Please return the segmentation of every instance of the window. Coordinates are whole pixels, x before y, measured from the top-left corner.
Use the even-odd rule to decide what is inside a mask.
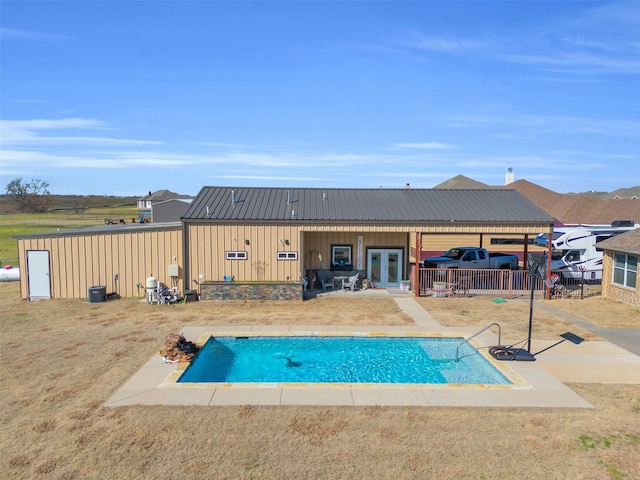
[[[575,262],[580,261],[581,257],[581,255],[580,251],[576,250],[575,251],[571,251],[567,253],[565,259],[566,257],[567,262]]]
[[[614,254],[613,277],[613,283],[616,284],[631,288],[636,288],[637,270],[637,263],[638,257],[625,254],[618,253]]]
[[[351,259],[352,249],[352,245],[332,245],[332,266],[342,266],[351,265],[352,261]]]
[[[248,256],[246,251],[227,251],[226,254],[226,259],[229,260],[245,260],[249,257]]]
[[[298,252],[292,251],[279,251],[281,252],[277,252],[277,260],[297,260],[298,256]]]

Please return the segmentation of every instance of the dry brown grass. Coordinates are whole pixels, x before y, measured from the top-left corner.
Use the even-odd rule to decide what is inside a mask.
[[[319,298],[302,303],[199,303],[171,306],[151,306],[131,298],[95,304],[74,300],[55,300],[29,303],[18,299],[17,283],[0,284],[2,311],[0,416],[2,428],[0,477],[20,479],[173,479],[177,478],[334,479],[457,479],[520,478],[565,479],[640,478],[640,389],[638,385],[570,385],[597,408],[592,410],[516,408],[499,409],[384,407],[126,407],[107,410],[101,405],[159,349],[166,334],[177,331],[184,325],[257,324],[324,324],[401,325],[409,322],[392,300]],[[452,299],[433,306],[432,314],[441,322],[486,322],[486,315],[496,311],[521,316],[519,302],[487,305],[477,299]]]
[[[588,320],[590,323],[595,324],[604,328],[637,328],[640,324],[640,308],[605,298],[597,297],[590,297],[579,301],[568,299],[561,299],[550,301],[553,306],[567,312]]]
[[[496,304],[490,297],[452,298],[443,299],[439,298],[425,297],[417,300],[426,310],[444,326],[451,327],[471,326],[480,328],[492,322],[497,322],[501,325],[503,336],[510,340],[527,338],[530,312],[530,302],[528,298],[520,298]],[[533,311],[533,338],[544,340],[557,339],[560,334],[569,330],[587,340],[603,340],[596,335],[559,317],[546,312],[538,307],[542,305],[549,305],[574,315],[593,324],[608,328],[637,328],[640,323],[640,308],[600,297],[590,297],[582,300],[572,299],[534,300]]]

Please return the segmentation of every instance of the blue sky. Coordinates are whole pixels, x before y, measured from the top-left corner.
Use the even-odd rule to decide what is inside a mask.
[[[0,168],[2,191],[16,177],[49,181],[51,194],[143,195],[162,188],[193,196],[205,185],[296,187],[402,188],[407,183],[417,188],[430,188],[458,174],[492,185],[502,185],[509,166],[516,176],[558,192],[605,191],[640,185],[640,2],[444,1],[229,2],[213,1],[1,1]]]

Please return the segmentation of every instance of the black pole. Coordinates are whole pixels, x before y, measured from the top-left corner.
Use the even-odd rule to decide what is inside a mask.
[[[527,350],[530,354],[531,350],[532,325],[533,317],[533,306],[534,294],[535,278],[531,276],[531,287],[530,306],[529,323],[527,343]]]

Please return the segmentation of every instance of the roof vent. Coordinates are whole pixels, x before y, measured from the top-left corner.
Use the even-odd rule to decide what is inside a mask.
[[[622,227],[633,227],[636,223],[632,220],[616,220],[612,221],[611,225],[613,228]]]
[[[209,206],[206,206],[206,215],[209,216],[210,212]]]
[[[291,202],[291,192],[289,189],[287,192],[287,204],[290,204]]]
[[[235,191],[233,189],[231,192],[231,203],[234,204],[236,203],[235,195]]]
[[[323,192],[322,195],[322,199],[323,201],[327,199],[327,197],[326,192]]]

